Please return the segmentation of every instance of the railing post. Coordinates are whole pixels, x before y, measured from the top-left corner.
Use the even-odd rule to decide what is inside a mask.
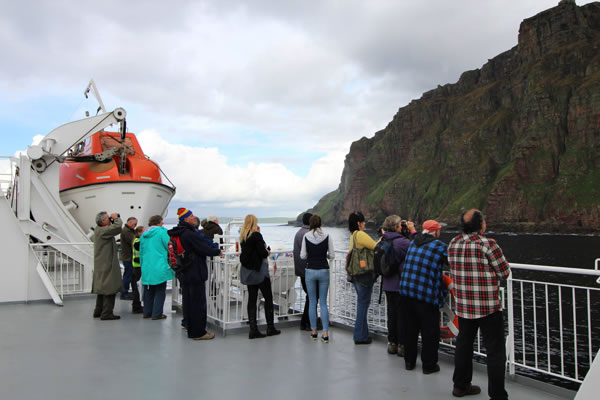
[[[514,319],[513,296],[513,282],[512,271],[511,271],[507,280],[507,284],[508,324],[508,330],[509,330],[507,339],[508,353],[509,373],[511,376],[515,374],[515,360],[514,337]]]

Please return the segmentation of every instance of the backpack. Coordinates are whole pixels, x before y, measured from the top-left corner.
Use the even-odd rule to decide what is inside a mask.
[[[168,245],[168,262],[171,269],[177,273],[184,273],[188,269],[191,264],[192,258],[191,254],[186,253],[185,249],[181,243],[179,236],[171,236]]]
[[[393,245],[393,239],[391,240],[382,239],[376,246],[374,250],[374,270],[377,275],[381,275],[386,278],[389,278],[398,272],[399,263],[396,263]]]

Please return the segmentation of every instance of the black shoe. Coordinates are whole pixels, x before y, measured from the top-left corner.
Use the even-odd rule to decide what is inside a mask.
[[[368,337],[370,338],[367,338],[367,340],[361,341],[354,341],[355,345],[366,345],[372,343],[372,338]]]
[[[481,388],[478,386],[469,384],[467,388],[465,389],[461,389],[457,387],[453,387],[452,395],[456,397],[462,397],[470,395],[476,395],[480,393],[481,393]]]
[[[322,336],[321,338],[324,343],[329,343],[329,336]]]
[[[132,313],[135,314],[139,314],[143,313],[143,309],[132,309]]]
[[[311,333],[311,338],[314,340],[312,341],[317,341],[318,337],[318,333]]]
[[[100,318],[101,314],[101,313],[94,312],[93,314],[93,318]]]
[[[167,319],[167,316],[164,314],[160,315],[162,316],[156,317],[152,317],[152,320],[160,320]]]
[[[106,317],[102,317],[99,319],[104,320],[116,320],[120,319],[120,316],[116,315],[112,314],[114,315],[111,315]]]
[[[267,329],[266,336],[272,336],[279,335],[281,332],[281,330],[276,329],[275,326],[268,326]]]
[[[415,369],[415,363],[406,361],[405,364],[405,369],[409,371]]]
[[[256,329],[251,329],[249,333],[249,339],[263,338],[267,336],[258,330],[258,328],[254,328]]]
[[[427,368],[424,367],[423,370],[423,374],[427,374],[426,375],[438,372],[440,371],[440,367],[439,364],[436,363],[434,366]]]

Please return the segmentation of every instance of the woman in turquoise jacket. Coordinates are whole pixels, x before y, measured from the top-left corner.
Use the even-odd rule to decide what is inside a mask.
[[[156,215],[149,218],[149,230],[144,233],[140,239],[140,259],[142,275],[143,295],[143,312],[144,318],[152,318],[152,320],[159,320],[167,318],[163,311],[166,294],[166,282],[174,278],[174,273],[168,263],[168,245],[170,238],[167,232],[167,229],[163,227],[163,220],[161,216]]]

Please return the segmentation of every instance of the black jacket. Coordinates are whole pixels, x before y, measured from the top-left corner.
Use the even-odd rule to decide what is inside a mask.
[[[212,242],[199,233],[193,226],[182,220],[176,227],[168,231],[169,236],[179,236],[184,249],[188,253],[193,255],[191,266],[182,274],[177,274],[182,284],[200,284],[204,282],[208,279],[208,271],[206,261],[206,256],[216,256],[220,254],[219,247],[213,247]]]
[[[214,235],[223,235],[223,231],[221,227],[219,225],[212,221],[208,221],[203,227],[202,232],[205,236],[211,239],[214,239]]]
[[[240,261],[243,266],[250,269],[259,271],[263,260],[268,257],[268,252],[263,238],[260,232],[253,232],[246,240],[241,243],[241,248]]]

